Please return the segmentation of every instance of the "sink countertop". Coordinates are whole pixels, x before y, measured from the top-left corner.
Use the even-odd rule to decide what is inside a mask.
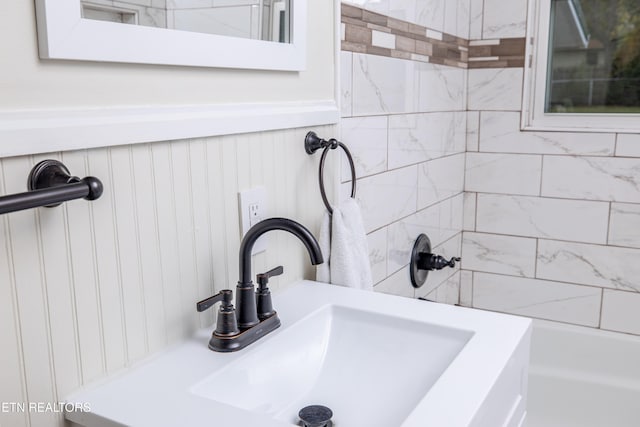
[[[240,427],[251,426],[280,427],[294,425],[289,423],[272,419],[262,414],[242,409],[197,395],[193,391],[194,385],[198,384],[277,337],[297,322],[320,309],[329,305],[344,306],[469,332],[471,337],[464,347],[404,421],[401,427],[491,425],[485,422],[493,416],[486,402],[490,393],[498,406],[505,392],[504,368],[514,364],[514,353],[518,350],[518,365],[525,364],[524,372],[519,369],[508,381],[512,388],[526,389],[526,367],[531,324],[529,319],[382,294],[351,289],[309,281],[301,281],[273,295],[274,304],[282,323],[281,327],[243,350],[233,353],[215,353],[207,347],[213,327],[198,330],[190,339],[149,358],[114,376],[80,390],[67,398],[67,402],[90,403],[92,412],[66,414],[67,419],[81,425],[100,427],[129,426],[141,427],[210,426]],[[511,410],[523,411],[522,404],[517,400]],[[526,401],[526,394],[519,400]]]

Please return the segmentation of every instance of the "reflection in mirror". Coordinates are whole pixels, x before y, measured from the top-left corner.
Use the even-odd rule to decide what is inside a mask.
[[[82,18],[89,19],[170,29],[285,43],[290,43],[291,13],[291,0],[119,0],[81,0]]]

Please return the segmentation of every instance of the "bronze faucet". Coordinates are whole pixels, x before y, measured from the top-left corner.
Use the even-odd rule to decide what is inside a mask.
[[[209,343],[209,348],[214,351],[225,352],[237,351],[252,343],[280,326],[280,321],[272,305],[270,292],[267,285],[270,277],[282,274],[284,270],[281,266],[257,276],[259,287],[257,293],[251,278],[251,255],[254,244],[259,237],[268,231],[277,230],[288,231],[300,239],[308,250],[312,265],[323,263],[323,257],[317,241],[307,228],[295,221],[285,218],[269,218],[258,223],[248,230],[240,245],[239,272],[239,279],[236,289],[236,309],[232,303],[232,291],[228,289],[223,290],[219,293],[197,303],[197,310],[201,312],[207,310],[217,302],[222,302],[218,314],[216,328]]]

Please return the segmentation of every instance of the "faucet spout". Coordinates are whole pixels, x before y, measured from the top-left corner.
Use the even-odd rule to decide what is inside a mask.
[[[252,285],[251,268],[251,255],[253,246],[259,237],[268,231],[277,230],[287,231],[299,238],[308,250],[311,262],[314,265],[322,264],[324,261],[319,245],[315,238],[309,230],[298,222],[285,218],[270,218],[259,222],[248,231],[242,241],[240,248],[240,257],[239,286]]]
[[[324,260],[318,243],[309,230],[298,222],[285,218],[270,218],[259,222],[248,230],[241,243],[239,254],[239,279],[236,291],[236,308],[239,328],[244,329],[250,328],[260,323],[257,314],[257,310],[251,271],[251,256],[253,247],[258,238],[268,231],[279,230],[290,232],[301,240],[307,249],[313,265],[321,264]]]

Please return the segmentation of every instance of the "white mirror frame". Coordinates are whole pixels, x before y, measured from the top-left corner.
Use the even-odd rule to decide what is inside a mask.
[[[36,0],[39,48],[40,58],[173,65],[271,70],[300,71],[305,69],[306,27],[306,0],[292,0],[292,32],[291,43],[281,43],[183,31],[108,22],[81,18],[80,0]]]

